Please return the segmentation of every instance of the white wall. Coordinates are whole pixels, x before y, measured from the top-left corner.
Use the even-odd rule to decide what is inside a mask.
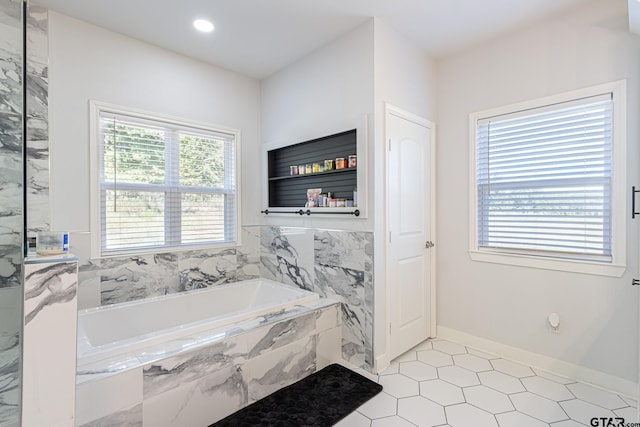
[[[365,167],[369,171],[367,179],[369,190],[367,200],[369,218],[350,218],[346,220],[338,218],[303,218],[295,216],[271,216],[263,219],[266,224],[372,231],[374,214],[371,209],[375,195],[372,190],[373,176],[373,138],[366,135],[372,133],[374,88],[373,75],[373,20],[370,20],[332,43],[314,52],[262,81],[261,126],[263,144],[292,144],[356,128],[358,129],[358,143],[366,145],[368,157],[366,162],[359,153],[358,168]],[[262,179],[266,176],[266,170],[260,169]],[[267,204],[266,194],[263,199],[263,207]],[[359,199],[364,189],[359,188]]]
[[[88,231],[90,226],[89,209],[89,103],[90,99],[177,117],[242,130],[242,221],[244,225],[257,224],[259,220],[259,178],[255,171],[260,168],[259,145],[259,81],[206,64],[50,11],[50,61],[51,191],[52,229],[74,231]]]
[[[468,115],[473,112],[621,79],[628,79],[628,187],[638,184],[638,113],[640,74],[640,38],[628,33],[625,0],[596,0],[572,12],[505,36],[438,62],[438,202],[438,322],[440,326],[598,371],[632,382],[638,382],[638,290],[631,286],[631,277],[638,277],[638,222],[628,219],[628,269],[621,279],[476,262],[471,261],[468,254],[468,223],[469,167]],[[546,328],[546,317],[551,312],[559,312],[562,322],[559,335]]]
[[[385,103],[389,103],[421,117],[435,122],[436,104],[436,67],[434,61],[422,51],[405,39],[380,19],[375,19],[374,43],[375,51],[375,108],[374,177],[374,186],[376,195],[374,207],[375,213],[375,236],[386,236],[386,200],[381,196],[384,192],[386,180],[385,169],[386,158],[385,141]],[[374,340],[374,356],[378,358],[386,354],[386,334],[388,322],[386,318],[386,307],[385,254],[386,240],[378,237],[375,241],[375,277],[376,283],[374,309],[375,317]]]

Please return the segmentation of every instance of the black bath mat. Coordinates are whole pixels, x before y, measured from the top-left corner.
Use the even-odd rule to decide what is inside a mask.
[[[209,427],[328,427],[335,424],[382,390],[382,386],[338,364],[332,364],[317,372],[262,399],[215,423]]]

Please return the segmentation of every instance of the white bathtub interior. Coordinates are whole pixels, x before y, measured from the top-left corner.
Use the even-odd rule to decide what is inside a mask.
[[[224,331],[225,327],[243,320],[280,311],[288,307],[314,302],[320,298],[317,294],[269,280],[261,278],[156,298],[82,310],[78,314],[78,365],[80,366],[120,356],[132,355],[161,343],[189,336],[200,335],[208,331]]]

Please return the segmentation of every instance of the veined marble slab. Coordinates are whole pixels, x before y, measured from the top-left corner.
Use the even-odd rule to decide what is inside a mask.
[[[155,254],[123,258],[110,258],[101,260],[101,301],[102,305],[118,303],[178,292],[179,288],[178,261],[178,254]]]
[[[178,260],[178,268],[180,276],[180,282],[179,291],[185,291],[236,282],[237,280],[237,256],[235,247],[221,250],[211,250],[189,251],[180,254]]]

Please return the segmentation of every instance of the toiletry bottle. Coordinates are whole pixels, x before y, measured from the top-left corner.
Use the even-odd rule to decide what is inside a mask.
[[[353,193],[353,205],[354,207],[358,206],[357,193],[358,195],[357,188],[354,188]]]

